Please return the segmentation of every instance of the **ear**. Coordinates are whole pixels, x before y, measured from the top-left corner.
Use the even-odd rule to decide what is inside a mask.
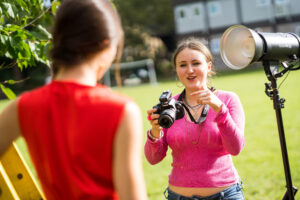
[[[210,60],[208,63],[208,73],[211,72],[212,64],[212,62]]]
[[[107,39],[103,40],[100,44],[100,47],[108,48],[106,47],[110,46],[111,43],[109,39]]]

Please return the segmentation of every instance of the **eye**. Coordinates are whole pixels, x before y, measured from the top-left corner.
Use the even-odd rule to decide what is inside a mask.
[[[179,63],[179,67],[186,67],[186,64],[185,63],[181,63],[180,65]]]
[[[191,64],[194,66],[202,65],[201,64],[201,62],[195,62]]]

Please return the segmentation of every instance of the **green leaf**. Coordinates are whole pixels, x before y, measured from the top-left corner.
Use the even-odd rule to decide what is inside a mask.
[[[21,72],[23,71],[23,66],[19,61],[17,64]]]
[[[55,15],[58,7],[60,6],[60,2],[58,1],[56,1],[52,3],[51,10],[53,15]]]
[[[47,37],[47,39],[51,39],[52,37],[50,33],[41,25],[39,24],[37,27],[39,31]]]
[[[39,24],[38,26],[37,24],[36,30],[31,32],[31,34],[35,37],[40,40],[47,40],[51,39],[52,36],[51,35],[44,27]]]
[[[19,9],[17,8],[15,4],[11,4],[12,9],[13,13],[15,16],[13,17],[15,20],[19,20],[19,12],[18,14]]]
[[[7,58],[11,58],[12,60],[13,56],[8,52],[10,51],[6,51],[5,54],[5,55]]]
[[[19,30],[22,28],[20,26],[13,24],[6,24],[6,26],[4,30],[7,32],[14,32]]]
[[[31,51],[34,52],[36,48],[36,47],[34,43],[29,41],[28,43]]]
[[[15,0],[20,6],[21,7],[26,8],[27,7],[26,3],[22,0]]]
[[[5,20],[4,19],[4,15],[0,15],[0,23],[3,24],[4,24]]]
[[[17,46],[18,48],[17,43],[18,42],[16,42],[14,37],[9,37],[9,41],[11,45],[11,47],[15,49]]]
[[[26,57],[24,58],[30,59],[31,55],[31,52],[29,44],[25,43],[27,42],[22,42],[23,52],[22,54]]]
[[[13,91],[9,88],[7,88],[2,84],[0,84],[0,87],[3,92],[8,98],[8,99],[12,99],[11,100],[16,98],[16,96]]]
[[[11,85],[16,83],[15,80],[6,80],[7,85],[8,84],[12,84]]]
[[[4,35],[0,34],[0,39],[1,43],[5,45],[6,44],[8,40],[8,36],[6,35]]]
[[[10,17],[14,19],[15,17],[15,15],[12,8],[12,5],[9,3],[4,2],[4,3],[1,4],[5,7],[5,11],[3,12],[8,16],[6,17]]]

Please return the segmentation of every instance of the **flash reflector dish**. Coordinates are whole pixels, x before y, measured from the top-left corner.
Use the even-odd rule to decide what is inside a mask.
[[[233,69],[242,69],[246,67],[251,63],[257,60],[262,56],[263,52],[263,42],[260,36],[254,31],[244,26],[240,25],[235,25],[230,27],[226,30],[222,36],[220,46],[220,52],[222,59],[227,66]]]

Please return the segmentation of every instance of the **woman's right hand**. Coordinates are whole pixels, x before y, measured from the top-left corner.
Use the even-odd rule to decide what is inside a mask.
[[[162,127],[159,125],[158,120],[158,119],[160,115],[155,113],[153,113],[157,111],[157,109],[153,108],[149,110],[147,110],[148,118],[149,121],[152,127],[151,131],[151,135],[156,138],[160,138],[161,137],[161,133]]]

